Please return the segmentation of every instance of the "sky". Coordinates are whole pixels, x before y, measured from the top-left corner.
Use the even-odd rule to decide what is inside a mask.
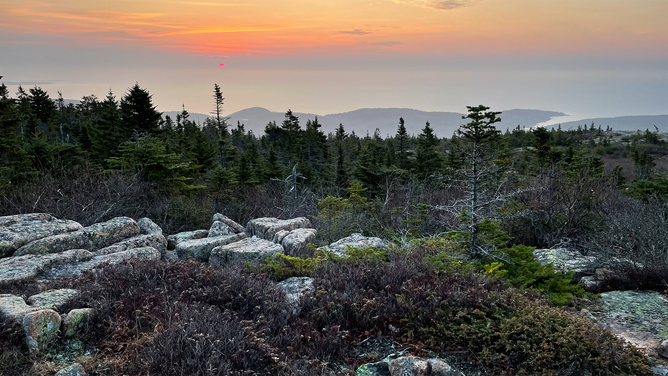
[[[76,0],[60,1],[0,0],[0,74],[13,93],[20,83],[26,87],[40,86],[55,97],[60,90],[64,98],[77,99],[90,94],[103,98],[110,89],[119,99],[134,82],[150,91],[160,111],[186,110],[208,114],[213,108],[212,92],[214,83],[220,84],[225,97],[224,112],[228,114],[249,107],[264,107],[274,111],[293,111],[327,114],[372,107],[412,108],[421,110],[466,112],[466,105],[485,104],[495,110],[518,108],[560,111],[576,117],[668,114],[668,0],[193,0]]]

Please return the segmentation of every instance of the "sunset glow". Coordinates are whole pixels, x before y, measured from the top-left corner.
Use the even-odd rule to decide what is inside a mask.
[[[525,83],[524,92],[539,84],[530,75],[545,81],[540,85],[563,85],[559,75],[580,76],[594,79],[603,70],[612,69],[615,77],[646,77],[656,84],[657,68],[662,78],[668,56],[668,1],[660,0],[342,0],[333,1],[313,0],[141,0],[127,1],[74,0],[63,2],[28,0],[5,0],[0,3],[0,72],[13,82],[60,81],[68,83],[69,96],[87,95],[94,89],[99,96],[116,84],[131,85],[137,81],[168,92],[156,93],[156,100],[170,108],[179,108],[189,97],[208,98],[208,92],[177,99],[171,89],[155,87],[166,83],[156,69],[143,71],[147,65],[178,70],[179,75],[163,73],[169,77],[181,77],[200,91],[221,79],[205,71],[221,58],[237,61],[223,71],[236,73],[221,84],[226,91],[236,90],[236,95],[229,95],[231,108],[239,109],[251,105],[285,107],[287,103],[249,103],[261,99],[257,95],[284,87],[287,74],[273,75],[269,71],[298,70],[300,77],[291,81],[303,91],[314,82],[320,82],[332,91],[350,91],[351,85],[360,85],[360,79],[331,73],[328,80],[314,80],[309,75],[316,71],[341,72],[396,72],[381,81],[383,86],[395,78],[406,80],[402,85],[418,85],[422,78],[409,78],[401,72],[470,70],[482,76],[491,70],[520,74]],[[356,88],[357,92],[380,93],[385,96],[365,95],[350,103],[307,104],[312,95],[293,105],[312,106],[303,110],[335,111],[363,106],[421,106],[425,109],[435,109],[447,99],[427,94],[441,89],[409,88],[422,97],[401,96],[403,103],[386,96],[398,89],[382,89],[374,75],[364,75],[370,89]],[[452,79],[443,77],[439,79],[423,79],[428,83],[453,83]],[[534,106],[539,104],[515,102],[507,104],[499,98],[499,105]],[[619,93],[637,90],[618,84]],[[125,67],[122,77],[113,76],[119,66]],[[274,91],[271,98],[289,98]],[[260,70],[247,76],[240,70]],[[198,109],[204,112],[204,106],[193,100]],[[579,91],[573,86],[562,93]],[[73,68],[90,60],[83,68]],[[465,81],[461,73],[455,77]],[[63,61],[55,63],[41,59]],[[377,103],[368,98],[379,98]]]
[[[431,55],[468,54],[539,54],[576,53],[590,55],[623,55],[631,52],[648,56],[664,56],[666,52],[668,2],[661,0],[550,1],[514,0],[495,1],[489,0],[380,0],[372,1],[342,0],[334,2],[315,0],[295,0],[291,1],[261,0],[229,2],[225,1],[88,1],[48,2],[28,0],[3,2],[0,6],[0,21],[5,33],[26,34],[30,36],[57,35],[65,42],[81,44],[119,43],[162,49],[176,49],[183,53],[222,56],[303,54],[308,53],[366,55],[382,54],[390,51]]]

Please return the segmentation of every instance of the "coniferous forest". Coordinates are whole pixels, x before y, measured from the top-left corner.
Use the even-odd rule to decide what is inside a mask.
[[[361,250],[354,263],[333,261],[325,255],[284,256],[222,274],[191,263],[162,266],[162,273],[141,263],[129,271],[116,269],[95,280],[95,288],[113,290],[121,278],[136,278],[147,297],[169,279],[185,275],[194,284],[192,296],[165,288],[162,298],[191,302],[190,320],[225,321],[227,330],[245,332],[242,319],[254,320],[256,338],[247,339],[246,358],[235,358],[218,373],[202,370],[191,374],[334,374],[334,364],[358,365],[348,344],[370,332],[396,333],[386,328],[401,327],[395,337],[429,351],[466,350],[468,359],[492,374],[597,375],[651,374],[643,358],[575,315],[583,301],[610,289],[665,291],[668,281],[668,183],[665,135],[651,129],[625,133],[600,124],[583,124],[576,129],[530,128],[496,129],[503,114],[480,104],[467,107],[460,129],[449,138],[436,137],[437,124],[425,123],[420,134],[407,134],[404,119],[398,118],[396,135],[356,134],[353,124],[341,124],[334,134],[324,134],[317,118],[304,121],[287,109],[283,122],[267,124],[262,135],[245,130],[244,123],[229,124],[225,116],[223,89],[216,84],[212,89],[211,115],[202,125],[191,120],[185,107],[174,119],[159,112],[148,89],[136,84],[124,93],[109,93],[103,98],[85,96],[75,105],[36,86],[11,94],[3,83],[0,87],[0,215],[40,212],[77,221],[85,226],[120,216],[152,218],[168,234],[208,227],[212,213],[222,213],[240,223],[259,217],[308,217],[319,231],[315,246],[326,245],[353,233],[379,237],[395,244],[391,252]],[[268,281],[315,275],[332,282],[329,288],[347,292],[340,295],[317,295],[304,307],[302,328],[285,321],[264,323],[256,317],[269,315],[274,308],[258,303],[244,312],[235,300],[215,314],[204,304],[208,283],[230,286],[264,300]],[[610,272],[588,291],[569,274],[538,263],[532,253],[535,248],[570,248],[603,263]],[[180,374],[161,369],[162,347],[136,343],[122,353],[130,360],[117,368],[135,374]],[[538,339],[558,325],[575,329],[537,353],[532,341],[522,342],[531,327]],[[131,342],[157,327],[137,322],[135,326],[128,324],[119,340]],[[178,332],[162,331],[160,340],[179,348]],[[454,299],[435,292],[453,287],[470,295]],[[156,312],[144,315],[164,323],[169,319]],[[280,331],[285,324],[284,333],[265,340],[262,333]],[[364,281],[354,288],[336,278]],[[199,356],[184,349],[180,359]],[[421,279],[428,281],[428,290],[417,286]],[[432,315],[442,315],[442,321],[427,320]],[[215,326],[200,324],[203,333]],[[516,355],[500,356],[505,350]]]

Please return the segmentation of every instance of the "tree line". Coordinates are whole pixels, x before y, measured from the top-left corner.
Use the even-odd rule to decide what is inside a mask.
[[[362,136],[346,129],[355,126],[340,124],[334,133],[325,134],[317,117],[303,122],[289,109],[281,123],[268,123],[262,135],[247,131],[243,123],[229,124],[224,114],[224,99],[221,87],[215,83],[212,95],[212,115],[202,125],[192,121],[185,107],[174,119],[159,112],[148,90],[135,83],[119,99],[111,91],[103,98],[85,96],[77,103],[66,103],[60,92],[54,101],[41,87],[21,88],[13,98],[5,85],[0,84],[0,192],[7,198],[43,181],[44,176],[58,177],[83,168],[100,178],[116,173],[149,185],[167,197],[213,196],[233,200],[248,192],[255,192],[278,186],[285,200],[275,206],[311,197],[311,213],[317,212],[316,202],[328,196],[347,198],[354,192],[381,206],[384,213],[401,212],[394,221],[399,224],[416,223],[421,215],[417,205],[423,204],[444,213],[430,216],[442,222],[449,215],[470,225],[475,240],[478,226],[485,218],[495,217],[498,209],[517,201],[511,192],[527,192],[532,181],[570,186],[604,184],[645,199],[648,195],[668,193],[666,176],[656,174],[656,160],[666,154],[666,145],[658,133],[649,131],[626,134],[591,124],[568,130],[539,128],[527,130],[519,126],[503,131],[494,127],[502,114],[481,106],[470,106],[459,130],[450,137],[436,137],[432,124],[426,123],[418,135],[408,135],[403,118],[398,118],[396,135],[382,138],[378,130]],[[536,233],[557,231],[565,237],[577,221],[567,221],[568,225],[534,232],[530,243],[544,243]],[[435,231],[441,225],[424,223],[421,229]],[[630,166],[609,166],[621,160],[633,160]],[[376,218],[377,226],[388,225],[384,218]]]

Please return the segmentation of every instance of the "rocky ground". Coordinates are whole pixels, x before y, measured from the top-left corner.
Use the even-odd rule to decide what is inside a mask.
[[[650,291],[611,291],[600,294],[600,299],[589,307],[583,309],[583,313],[614,334],[632,344],[641,350],[655,362],[654,372],[660,375],[668,375],[668,296],[666,292],[662,293]],[[534,251],[534,255],[538,261],[544,264],[552,263],[556,270],[564,272],[573,271],[575,275],[586,288],[593,288],[598,287],[604,275],[611,272],[602,265],[596,265],[596,258],[584,256],[578,252],[562,248],[556,249],[538,249]]]
[[[246,227],[221,214],[215,214],[210,228],[165,236],[159,226],[146,217],[138,220],[122,217],[85,227],[75,222],[56,218],[44,212],[0,217],[0,284],[11,285],[36,278],[43,281],[76,277],[85,271],[134,259],[161,260],[168,261],[193,259],[217,266],[279,254],[299,255],[315,240],[317,233],[307,218],[280,219],[274,218],[260,218],[249,221]],[[602,294],[599,303],[585,312],[615,334],[640,348],[656,361],[655,373],[668,375],[668,302],[665,296],[655,292],[614,291]],[[89,307],[76,307],[65,312],[63,308],[78,294],[77,290],[62,289],[43,292],[26,298],[12,294],[0,294],[0,321],[12,323],[22,330],[29,353],[49,351],[50,345],[58,338],[75,338],[77,331],[95,313]],[[370,339],[368,344],[360,343],[360,351],[375,351],[373,359],[384,357],[383,361],[361,365],[356,372],[357,376],[386,375],[465,375],[449,363],[435,356],[420,358],[406,355],[401,349],[380,339]],[[556,269],[562,271],[574,270],[583,283],[595,284],[597,272],[590,259],[567,249],[536,250],[535,255],[541,263],[553,263]],[[313,282],[309,277],[291,278],[278,284],[294,311],[299,310],[301,296],[311,292]],[[384,240],[353,234],[322,248],[341,257],[346,257],[348,246],[386,248]],[[84,375],[86,371],[81,364],[71,364],[59,371],[56,375]]]

